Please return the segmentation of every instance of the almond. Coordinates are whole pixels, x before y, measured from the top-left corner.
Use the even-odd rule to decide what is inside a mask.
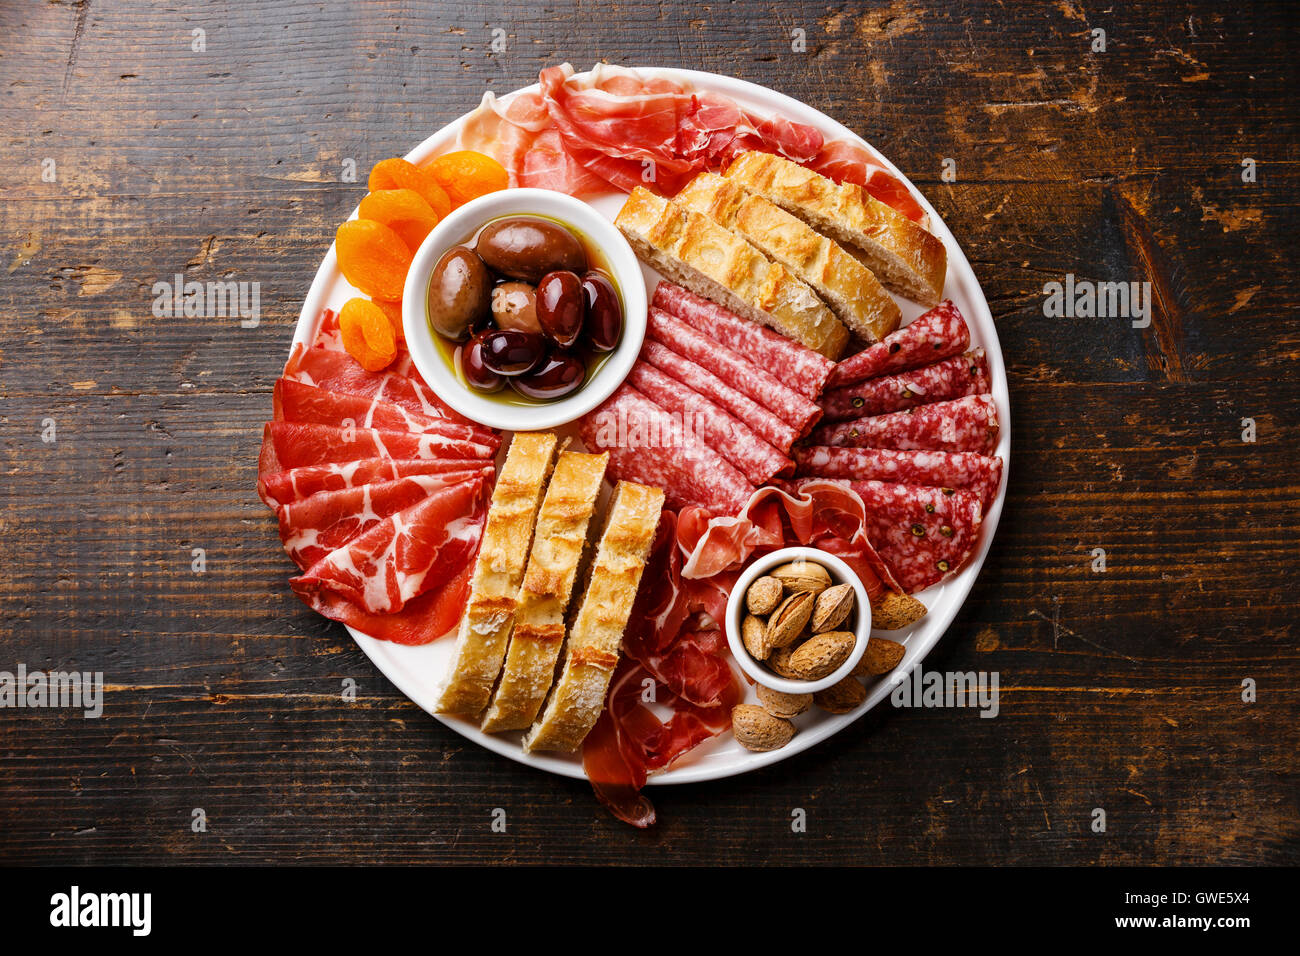
[[[894,641],[873,636],[868,640],[863,657],[852,673],[858,676],[880,676],[894,669],[901,661],[905,653],[904,645]]]
[[[814,635],[796,649],[790,657],[788,667],[796,674],[795,679],[806,680],[817,680],[833,673],[849,656],[857,639],[853,633],[845,631],[830,631]]]
[[[759,704],[771,715],[782,718],[793,718],[805,712],[812,704],[814,698],[812,694],[789,694],[769,688],[759,684],[756,689]]]
[[[788,647],[798,639],[810,621],[815,603],[815,595],[809,591],[802,591],[792,595],[784,600],[771,615],[767,624],[767,639],[773,648]]]
[[[829,587],[817,596],[811,621],[811,628],[814,633],[819,633],[834,630],[846,621],[854,607],[856,598],[852,586],[846,583]]]
[[[786,592],[791,594],[807,590],[815,595],[831,586],[831,578],[826,569],[817,563],[806,560],[797,560],[772,570],[769,574],[781,582]]]
[[[776,608],[782,598],[783,586],[780,580],[771,576],[761,576],[750,585],[746,595],[746,603],[748,611],[752,614],[762,616],[769,614]]]
[[[788,743],[794,735],[795,727],[787,720],[771,715],[761,707],[741,704],[734,707],[731,713],[734,734],[737,741],[748,750],[760,752],[778,749]]]
[[[767,637],[767,627],[761,619],[753,615],[747,615],[742,622],[742,642],[746,650],[758,661],[766,661],[773,647]]]
[[[883,630],[897,630],[908,626],[926,614],[927,610],[923,603],[911,596],[886,590],[881,598],[873,602],[872,628]]]
[[[813,694],[813,699],[818,707],[832,714],[843,714],[852,711],[866,699],[867,693],[863,684],[853,676],[848,676],[830,687]]]
[[[779,676],[789,679],[797,679],[798,675],[793,670],[790,665],[790,659],[796,649],[795,646],[773,649],[766,661],[767,666]]]

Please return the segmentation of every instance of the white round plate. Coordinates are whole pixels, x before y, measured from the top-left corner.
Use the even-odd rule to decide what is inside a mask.
[[[728,733],[707,741],[679,759],[671,768],[648,778],[651,785],[691,783],[730,777],[787,759],[832,736],[887,698],[936,645],[961,608],[984,563],[1002,511],[1010,466],[1010,410],[1006,371],[993,319],[976,277],[950,231],[927,200],[893,164],[882,158],[883,166],[906,183],[930,217],[930,230],[945,243],[949,259],[944,296],[953,300],[970,326],[973,345],[986,349],[1001,428],[996,452],[1004,461],[1002,485],[981,526],[977,551],[964,569],[946,581],[916,595],[930,611],[906,632],[876,632],[905,643],[907,654],[893,673],[868,685],[868,699],[854,711],[841,715],[808,712],[795,720],[799,732],[785,748],[764,753],[747,752]],[[445,673],[453,641],[447,637],[423,646],[405,646],[373,639],[349,627],[355,641],[381,671],[404,694],[430,714],[437,686]],[[827,140],[850,139],[866,143],[848,128],[797,100],[746,81],[704,72],[659,68],[640,68],[640,73],[670,77],[700,89],[717,91],[760,114],[774,114],[818,128]],[[434,714],[435,718],[473,742],[520,763],[573,778],[585,778],[578,755],[530,754],[520,749],[520,733],[489,735],[465,719]],[[293,342],[310,343],[323,308],[337,309],[357,293],[340,274],[333,245],[320,266],[305,299]],[[464,116],[430,136],[405,157],[417,164],[450,149]],[[623,203],[622,193],[592,198],[591,205],[612,219]],[[905,325],[925,310],[919,305],[899,298]],[[652,290],[659,276],[646,266],[647,289]],[[537,90],[536,83],[520,92]]]

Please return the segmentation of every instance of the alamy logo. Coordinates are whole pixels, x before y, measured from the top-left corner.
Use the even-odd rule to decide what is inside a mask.
[[[224,282],[188,280],[179,272],[171,283],[161,279],[152,285],[151,294],[155,296],[152,306],[152,314],[157,318],[218,318],[239,317],[241,328],[256,329],[260,323],[260,282]]]
[[[0,708],[63,708],[82,709],[86,718],[99,718],[103,711],[103,672],[88,673],[57,671],[27,671],[25,664],[18,664],[16,672],[0,671]]]
[[[981,719],[996,717],[999,711],[999,672],[924,672],[918,667],[894,687],[890,697],[891,703],[897,708],[979,707]]]
[[[73,885],[68,893],[56,893],[51,898],[50,925],[57,928],[98,927],[130,927],[134,936],[148,936],[151,931],[151,893],[82,893],[77,885]]]
[[[1150,282],[1094,282],[1090,280],[1077,280],[1073,273],[1068,273],[1064,283],[1052,281],[1043,286],[1044,295],[1043,314],[1049,318],[1074,317],[1089,318],[1131,318],[1133,328],[1147,328],[1151,321],[1152,290]]]

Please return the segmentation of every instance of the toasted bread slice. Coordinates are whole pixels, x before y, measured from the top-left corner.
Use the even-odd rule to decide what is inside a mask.
[[[663,507],[663,490],[630,482],[618,482],[608,508],[606,525],[591,569],[587,587],[566,642],[563,669],[541,717],[524,739],[524,749],[574,751],[582,742],[601,713],[612,674],[618,662],[621,644]]]
[[[587,539],[588,527],[609,458],[607,453],[596,455],[565,451],[559,457],[540,510],[515,613],[515,621],[502,674],[481,727],[489,733],[530,727],[555,679],[555,671],[565,635],[565,616]]]
[[[790,269],[818,292],[841,321],[860,338],[872,344],[897,329],[902,316],[899,307],[869,269],[835,242],[814,230],[802,220],[764,198],[746,191],[740,184],[713,173],[701,173],[677,194],[674,201],[688,206],[733,229],[766,255]]]
[[[704,215],[637,186],[614,220],[639,256],[669,279],[742,315],[799,342],[832,359],[839,359],[848,340],[847,329],[808,285],[783,266],[772,261],[750,243]]]
[[[552,465],[558,438],[552,433],[520,433],[515,434],[495,487],[471,583],[471,594],[459,628],[448,675],[435,704],[436,712],[477,715],[487,706],[504,658],[538,508]]]
[[[767,153],[746,151],[730,164],[725,177],[772,201],[841,244],[861,260],[887,288],[927,306],[937,305],[942,298],[947,266],[946,251],[941,240],[895,210],[870,196],[862,187],[849,183],[841,184],[786,159]]]

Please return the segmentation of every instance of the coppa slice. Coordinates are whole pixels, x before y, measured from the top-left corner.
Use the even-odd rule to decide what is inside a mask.
[[[823,396],[822,405],[827,421],[838,421],[890,413],[922,405],[952,400],[966,396],[991,392],[991,382],[984,349],[978,349],[916,369],[870,379],[863,382],[830,390]]]
[[[418,414],[402,406],[372,398],[331,391],[288,378],[280,378],[275,384],[273,401],[274,419],[296,422],[338,425],[350,419],[355,426],[416,433],[434,433],[471,440],[495,449],[500,445],[500,437],[485,427],[459,424],[448,419]]]
[[[309,348],[291,358],[284,371],[284,377],[332,391],[393,403],[418,414],[433,418],[443,418],[463,424],[471,424],[468,419],[446,406],[413,372],[410,376],[397,373],[400,362],[380,373],[368,372],[346,353],[327,348]]]
[[[259,464],[259,472],[270,473],[303,466],[373,458],[408,459],[466,458],[488,460],[495,456],[494,448],[474,442],[447,438],[436,434],[415,434],[363,428],[345,428],[306,423],[272,422],[265,427],[262,459]]]
[[[741,355],[761,368],[780,371],[781,378],[789,387],[805,397],[816,400],[835,366],[834,362],[817,352],[793,340],[747,320],[717,304],[670,282],[661,281],[654,291],[653,306],[678,317],[722,345]]]
[[[391,481],[320,493],[296,503],[277,508],[281,539],[288,554],[304,571],[390,516],[413,506],[428,498],[439,498],[445,500],[448,514],[469,513],[479,498],[483,477],[469,470],[441,475],[411,476]]]
[[[633,481],[663,489],[670,507],[679,508],[693,504],[717,515],[734,515],[748,502],[755,488],[736,468],[703,443],[682,433],[680,422],[631,386],[624,384],[598,408],[581,420],[580,431],[584,444],[590,449],[610,452],[609,473],[613,479]]]
[[[525,729],[532,724],[553,682],[565,632],[565,616],[587,538],[588,527],[609,458],[608,454],[587,454],[565,450],[558,459],[540,509],[515,614],[515,622],[500,680],[481,726],[488,733]]]
[[[451,580],[477,551],[482,530],[485,503],[484,482],[474,482],[474,499],[455,496],[431,496],[404,511],[394,514],[311,566],[303,575],[290,580],[291,587],[307,604],[313,605],[312,596],[324,590],[346,599],[370,614],[390,614],[401,610],[410,600]]]
[[[277,472],[259,477],[259,496],[271,508],[292,503],[320,493],[358,487],[377,482],[385,482],[416,475],[445,475],[459,473],[491,479],[494,467],[480,459],[402,459],[371,458],[355,461],[300,467]]]
[[[938,487],[966,488],[977,494],[986,510],[996,497],[1000,487],[1003,463],[1001,458],[969,453],[952,453],[922,450],[905,451],[873,448],[810,446],[795,449],[797,473],[801,477],[819,477],[839,479],[870,480]]]
[[[999,429],[996,405],[991,395],[984,394],[920,407],[901,412],[821,426],[810,436],[810,444],[906,450],[930,450],[954,452],[973,452],[990,455],[997,444]]]
[[[950,300],[946,300],[922,315],[907,326],[891,334],[881,341],[839,363],[831,374],[828,385],[835,387],[866,380],[887,373],[920,367],[965,351],[970,344],[970,332],[962,315]]]

